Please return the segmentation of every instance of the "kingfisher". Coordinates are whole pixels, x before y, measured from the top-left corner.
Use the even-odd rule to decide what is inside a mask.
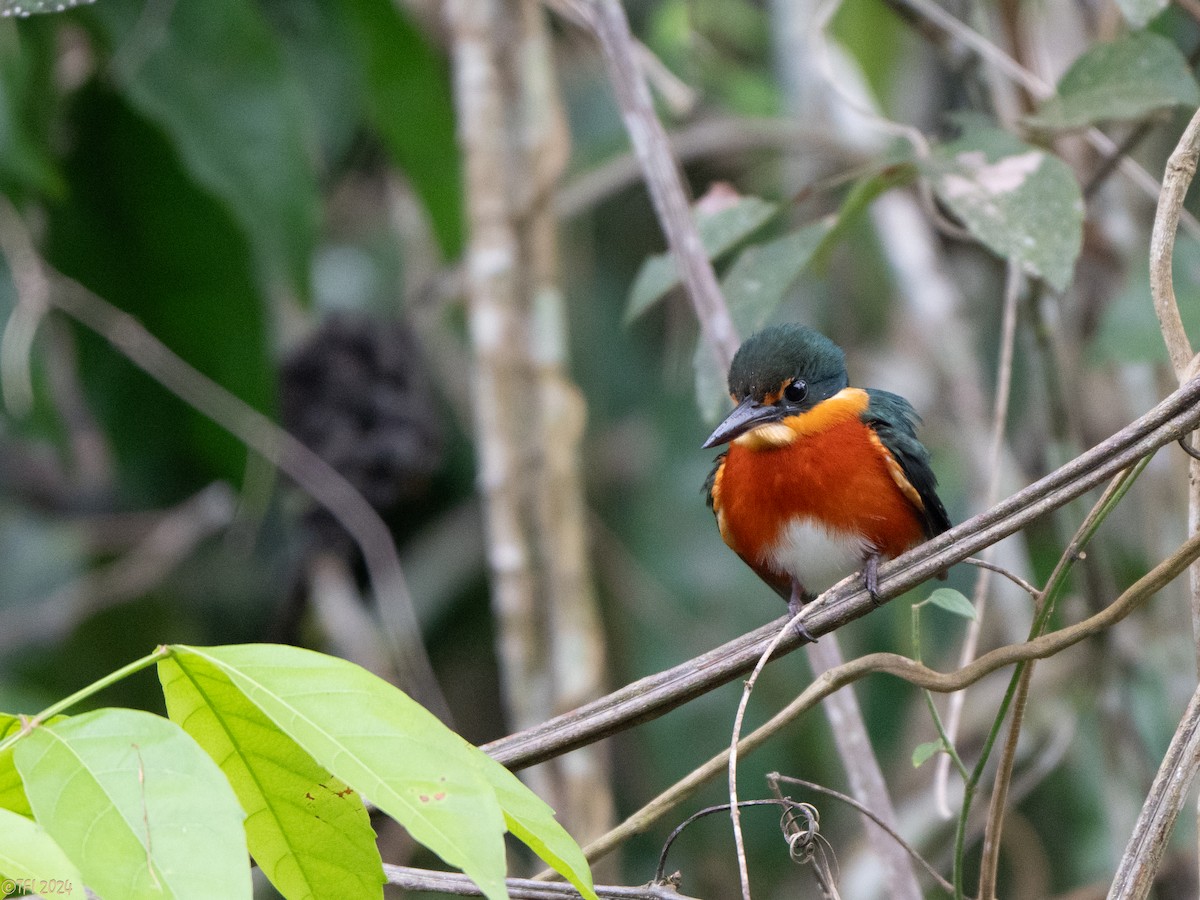
[[[705,492],[723,541],[786,601],[793,617],[808,600],[860,569],[869,595],[879,603],[877,565],[950,528],[950,521],[938,495],[928,449],[916,438],[918,415],[907,399],[883,390],[850,387],[843,351],[831,339],[802,324],[782,324],[761,330],[742,343],[731,364],[727,382],[735,407],[704,443],[704,449],[727,444],[706,481]],[[797,626],[803,638],[815,640],[802,624]]]

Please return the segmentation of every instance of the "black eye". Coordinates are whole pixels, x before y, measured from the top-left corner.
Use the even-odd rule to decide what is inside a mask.
[[[803,401],[807,395],[808,391],[807,384],[802,380],[795,380],[788,385],[783,391],[783,395],[786,400],[793,403],[797,403]]]

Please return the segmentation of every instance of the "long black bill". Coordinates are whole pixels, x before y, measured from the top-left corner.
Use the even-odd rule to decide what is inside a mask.
[[[757,426],[781,419],[780,411],[775,406],[763,406],[748,396],[726,417],[703,444],[702,448],[709,448],[729,442]]]

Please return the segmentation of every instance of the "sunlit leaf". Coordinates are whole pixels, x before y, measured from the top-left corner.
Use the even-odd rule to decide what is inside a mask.
[[[44,892],[45,896],[61,895],[82,896],[84,883],[78,870],[54,840],[41,825],[30,819],[9,810],[0,808],[0,876],[19,882],[27,879],[32,881],[35,891],[39,882],[49,882],[52,887]]]
[[[16,744],[14,756],[36,819],[77,866],[87,884],[103,898],[250,898],[251,888],[242,811],[226,779],[214,762],[174,723],[149,713],[125,709],[102,709],[36,728]]]
[[[1019,264],[1025,272],[1043,278],[1052,287],[1061,291],[1070,282],[1082,242],[1083,203],[1080,188],[1070,168],[1057,158],[999,129],[969,127],[959,139],[935,149],[920,165],[931,178],[938,196],[963,222],[971,233],[992,251]]]
[[[173,652],[181,659],[194,655],[216,669],[319,764],[401,823],[416,840],[471,877],[488,897],[506,897],[505,822],[494,791],[477,767],[469,747],[416,702],[382,679],[351,663],[298,648],[272,645],[238,645],[206,648],[176,647]]]
[[[777,211],[777,205],[748,195],[711,214],[693,213],[705,252],[710,259],[717,259],[727,253],[769,221]],[[643,314],[680,283],[680,276],[671,253],[650,256],[644,261],[633,286],[625,313],[625,322],[631,322]]]
[[[930,595],[927,601],[932,604],[958,616],[972,620],[976,619],[976,611],[971,601],[959,591],[949,588],[937,588]]]
[[[1112,42],[1093,46],[1072,64],[1059,83],[1056,95],[1044,101],[1035,114],[1026,119],[1029,125],[1040,128],[1057,129],[1079,128],[1099,122],[1140,118],[1157,110],[1177,105],[1195,106],[1200,103],[1200,89],[1186,59],[1171,40],[1150,32],[1132,32]]]
[[[324,897],[342,894],[361,898],[382,897],[384,876],[374,831],[360,795],[315,763],[312,757],[273,724],[220,670],[196,654],[183,653],[159,661],[159,674],[169,715],[221,766],[247,815],[246,828],[249,850],[268,879],[286,897]]]

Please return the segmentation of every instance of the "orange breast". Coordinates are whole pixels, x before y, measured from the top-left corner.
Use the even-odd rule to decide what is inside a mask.
[[[731,444],[720,475],[718,516],[726,543],[766,577],[761,568],[776,576],[793,575],[802,580],[802,573],[774,572],[768,562],[769,549],[776,545],[782,529],[797,518],[819,521],[832,531],[858,536],[886,558],[893,558],[921,541],[924,535],[918,512],[888,467],[896,466],[872,432],[855,416],[838,420],[816,433],[799,431],[791,443],[754,449],[743,442]]]

